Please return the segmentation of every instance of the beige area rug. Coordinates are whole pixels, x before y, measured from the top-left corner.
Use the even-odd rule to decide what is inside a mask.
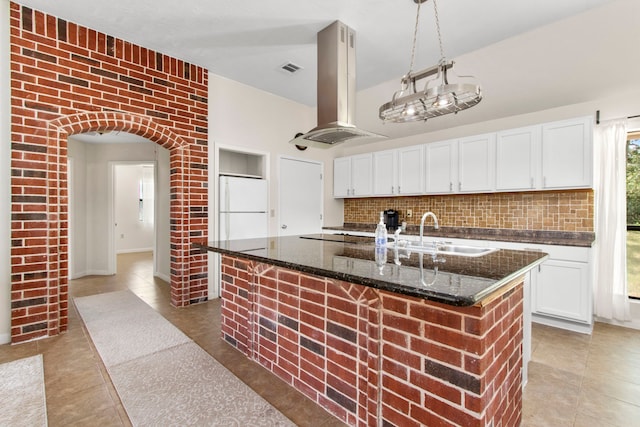
[[[44,381],[43,360],[41,354],[6,363],[0,365],[0,426],[47,426],[46,403]]]
[[[293,423],[153,309],[128,290],[75,298],[75,304],[104,363],[133,426],[184,426],[188,425],[207,426],[293,426]]]

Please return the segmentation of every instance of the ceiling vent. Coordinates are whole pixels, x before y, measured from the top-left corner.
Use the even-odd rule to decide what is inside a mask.
[[[300,66],[291,62],[287,62],[281,66],[281,69],[291,74],[294,74],[299,71],[303,69],[304,68]]]

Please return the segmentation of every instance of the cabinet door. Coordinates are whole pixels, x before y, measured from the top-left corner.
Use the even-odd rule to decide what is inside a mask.
[[[398,165],[397,182],[398,187],[397,192],[404,195],[413,194],[422,194],[424,191],[424,156],[423,145],[401,148],[397,150]]]
[[[398,193],[396,178],[397,173],[396,162],[396,150],[388,150],[384,151],[376,152],[373,155],[373,195],[394,195]]]
[[[333,196],[336,198],[342,198],[350,196],[351,186],[351,157],[334,158],[334,169],[333,173],[334,179],[333,186]]]
[[[461,139],[458,144],[459,176],[458,191],[463,192],[475,192],[492,191],[495,186],[495,158],[494,154],[495,150],[495,134],[488,134],[467,138]]]
[[[541,126],[534,126],[496,133],[496,187],[497,191],[518,190],[533,190],[538,185],[536,181],[538,166],[540,162],[540,148]]]
[[[588,117],[566,121],[544,124],[542,132],[542,166],[543,188],[547,189],[560,188],[569,188],[592,187],[592,119]]]
[[[351,196],[360,197],[373,195],[372,181],[373,177],[373,169],[372,154],[355,155],[351,157],[351,184],[352,182]]]
[[[426,166],[425,170],[426,180],[426,193],[431,194],[451,193],[454,192],[454,186],[457,185],[457,141],[454,140],[425,144],[426,158]]]
[[[547,259],[540,267],[536,281],[532,288],[532,311],[538,314],[554,316],[580,322],[589,323],[591,316],[589,292],[588,263]]]

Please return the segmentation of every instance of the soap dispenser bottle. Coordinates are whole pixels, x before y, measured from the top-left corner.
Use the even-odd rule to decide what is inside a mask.
[[[387,243],[387,230],[384,221],[384,213],[382,210],[380,213],[380,219],[375,231],[375,245],[378,247],[386,247]]]

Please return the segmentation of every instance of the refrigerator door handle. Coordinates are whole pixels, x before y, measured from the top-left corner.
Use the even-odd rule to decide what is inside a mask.
[[[225,212],[226,219],[225,224],[225,240],[229,240],[230,232],[230,212]]]
[[[225,199],[225,206],[224,210],[226,211],[230,211],[230,197],[229,180],[227,179],[225,179],[225,189],[224,193]]]
[[[229,179],[225,177],[224,182],[224,201],[225,205],[224,208],[225,222],[224,239],[229,241],[230,227],[230,216],[229,212],[230,208],[230,196]]]

